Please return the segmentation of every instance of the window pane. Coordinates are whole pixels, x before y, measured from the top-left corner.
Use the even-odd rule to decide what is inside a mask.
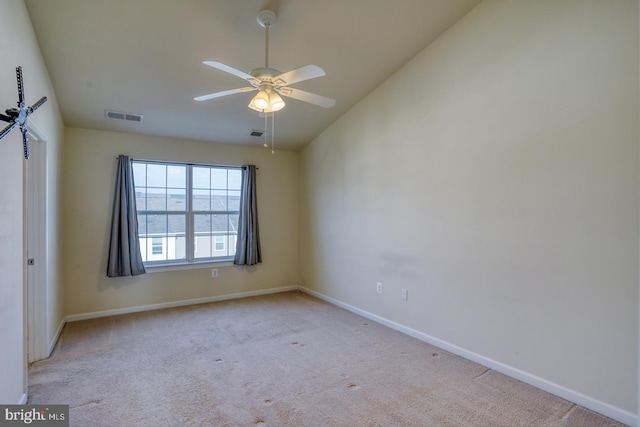
[[[146,186],[146,164],[133,162],[132,165],[135,185],[142,187]]]
[[[227,189],[227,169],[215,168],[211,168],[211,188],[216,189]]]
[[[147,210],[152,211],[166,211],[166,189],[162,188],[147,188]]]
[[[237,233],[238,229],[238,223],[239,215],[237,214],[230,214],[229,217],[229,231],[232,233]]]
[[[194,258],[207,258],[211,257],[211,235],[196,235],[194,241]]]
[[[219,236],[214,236],[214,251],[217,252],[225,251],[226,243],[226,237],[228,236],[223,236],[217,235]]]
[[[184,214],[172,214],[168,216],[168,234],[172,236],[184,236],[186,233],[186,222]]]
[[[138,225],[138,229],[140,246],[140,250],[142,257],[144,263],[148,260],[147,252],[149,248],[147,246],[147,240],[150,244],[150,239],[147,238],[147,215],[143,215],[137,214]]]
[[[167,209],[171,211],[186,211],[186,189],[168,189]]]
[[[229,229],[229,214],[212,214],[212,231],[216,234],[227,233]]]
[[[167,180],[168,178],[167,186],[173,188],[186,188],[186,166],[173,165],[169,165],[167,169]]]
[[[160,164],[147,164],[147,187],[166,187],[166,176],[167,166]]]
[[[210,168],[206,167],[198,167],[194,166],[192,172],[193,188],[206,189],[210,189]]]
[[[142,187],[136,187],[135,189],[136,201],[136,209],[140,211],[141,210],[147,210],[146,207],[146,188]]]
[[[152,247],[151,254],[154,255],[162,255],[163,253],[164,247],[163,242],[163,238],[162,238],[155,237],[151,239],[152,241]]]
[[[206,258],[211,257],[211,215],[207,214],[194,215],[194,229],[195,233],[194,240],[194,258]]]
[[[138,214],[137,216],[138,226],[138,231],[139,237],[146,237],[147,231],[147,227],[146,222],[147,216]]]
[[[182,237],[178,236],[174,238],[175,240],[175,258],[173,259],[185,259],[187,258],[186,249],[186,237],[182,236]]]
[[[167,235],[167,215],[147,215],[147,235],[151,237]]]
[[[193,193],[192,209],[195,211],[210,211],[210,194],[209,190],[195,190],[194,188]]]
[[[239,210],[240,202],[240,191],[229,191],[228,194],[228,210],[231,211],[237,211]]]
[[[236,251],[237,237],[237,235],[233,234],[228,236],[228,251],[227,251],[229,256],[234,256]]]
[[[240,190],[241,188],[242,176],[242,171],[239,169],[229,169],[228,172],[228,188],[231,190]]]
[[[168,250],[168,260],[182,259],[186,259],[186,214],[173,214],[168,216],[168,242],[167,246]]]
[[[146,239],[146,251],[147,261],[166,261],[166,237],[150,237]]]
[[[194,230],[196,235],[203,234],[211,234],[211,214],[194,214]]]
[[[145,262],[148,260],[147,253],[147,238],[140,237],[139,239],[139,243],[141,255],[143,262]]]
[[[227,194],[226,190],[211,190],[211,211],[227,211]]]

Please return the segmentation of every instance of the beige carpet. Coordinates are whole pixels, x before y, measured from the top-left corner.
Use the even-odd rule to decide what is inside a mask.
[[[69,404],[71,426],[323,426],[528,426],[623,426],[618,423],[576,405],[341,309],[299,292],[288,293],[103,318],[67,324],[51,357],[32,365],[29,372],[29,404]]]

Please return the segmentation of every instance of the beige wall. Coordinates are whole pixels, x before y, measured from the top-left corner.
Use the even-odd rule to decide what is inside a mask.
[[[0,110],[16,107],[17,95],[15,67],[22,65],[27,105],[31,105],[42,96],[48,96],[48,101],[30,118],[46,135],[47,169],[47,193],[38,196],[46,199],[47,211],[47,234],[41,243],[46,246],[47,268],[46,277],[47,309],[45,314],[47,326],[47,341],[51,341],[63,317],[59,263],[60,243],[58,227],[59,162],[63,135],[63,124],[47,71],[43,62],[25,5],[21,0],[0,0]],[[26,389],[26,366],[24,324],[24,246],[23,242],[24,224],[23,196],[24,188],[23,177],[27,164],[23,159],[21,133],[15,129],[9,136],[0,141],[0,201],[0,300],[0,342],[2,346],[0,356],[0,403],[14,404],[25,398]],[[0,128],[8,124],[0,121]]]
[[[70,315],[236,293],[299,285],[300,281],[298,247],[299,153],[278,150],[273,155],[261,146],[255,148],[73,128],[67,128],[64,170],[64,273],[66,314]],[[219,268],[219,278],[211,278],[210,268],[149,274],[126,278],[108,278],[106,274],[108,239],[117,154],[124,154],[143,159],[235,165],[254,164],[258,167],[257,186],[263,264],[252,267],[225,266]]]
[[[406,326],[539,379],[570,390],[633,418],[637,413],[638,349],[638,170],[638,1],[551,0],[543,1],[485,1],[312,142],[302,154],[302,285],[345,303]],[[400,301],[401,287],[409,290],[408,302]],[[375,282],[383,282],[383,295],[376,295]]]

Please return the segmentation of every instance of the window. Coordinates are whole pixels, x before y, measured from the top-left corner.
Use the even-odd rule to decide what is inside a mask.
[[[216,253],[217,252],[226,250],[225,249],[225,236],[216,235],[215,237],[215,241],[214,245]]]
[[[153,237],[152,240],[152,255],[162,255],[163,253],[163,238]]]
[[[133,166],[140,244],[143,262],[148,266],[164,264],[182,264],[195,262],[225,260],[232,259],[235,253],[242,174],[241,168],[235,167],[133,160]]]

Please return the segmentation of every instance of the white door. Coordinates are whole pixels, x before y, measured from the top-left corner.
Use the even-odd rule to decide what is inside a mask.
[[[47,338],[47,313],[46,258],[46,144],[33,135],[30,139],[31,157],[26,163],[26,192],[25,196],[26,226],[26,252],[25,256],[26,272],[25,276],[26,284],[26,317],[27,349],[28,363],[49,357]]]

